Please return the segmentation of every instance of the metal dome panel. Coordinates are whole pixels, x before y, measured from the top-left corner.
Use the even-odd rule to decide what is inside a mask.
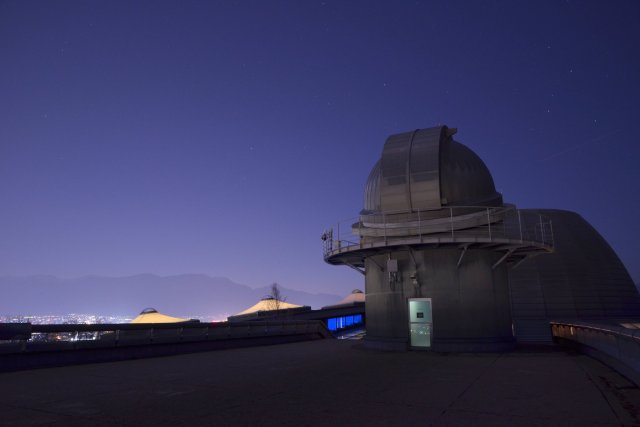
[[[381,210],[380,201],[380,185],[381,180],[380,165],[380,160],[378,160],[371,171],[366,184],[364,195],[364,213],[376,212]]]
[[[409,132],[390,136],[385,143],[381,160],[381,181],[380,185],[381,209],[386,212],[411,210],[407,181],[407,163],[409,158],[410,148],[410,142],[413,133]]]
[[[412,211],[429,210],[441,209],[440,178],[440,148],[442,143],[445,127],[435,127],[419,130],[414,132],[410,144],[409,163],[410,177],[409,184],[410,190]]]
[[[440,209],[439,156],[440,146],[445,127],[422,129],[390,136],[385,143],[381,160],[380,201],[380,209],[385,212],[410,212],[418,210],[433,210]]]

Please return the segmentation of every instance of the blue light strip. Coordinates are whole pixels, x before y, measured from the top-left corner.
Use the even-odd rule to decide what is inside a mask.
[[[363,324],[363,318],[362,314],[355,314],[357,315],[344,316],[332,318],[327,319],[327,328],[331,331],[335,331],[353,326]]]

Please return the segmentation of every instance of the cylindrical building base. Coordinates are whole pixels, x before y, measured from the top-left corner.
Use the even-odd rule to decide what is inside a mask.
[[[385,350],[428,350],[440,352],[462,352],[509,351],[515,347],[511,320],[509,291],[506,266],[501,260],[502,254],[493,250],[473,249],[464,250],[450,247],[405,250],[400,249],[367,258],[365,262],[366,274],[366,313],[367,335],[364,342],[367,347]],[[424,304],[417,314],[420,318],[410,319],[409,304]]]

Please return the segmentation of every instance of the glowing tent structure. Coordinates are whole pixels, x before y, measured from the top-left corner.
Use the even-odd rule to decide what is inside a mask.
[[[166,315],[159,313],[156,309],[152,308],[146,308],[136,317],[130,323],[134,324],[139,323],[172,323],[187,322],[192,321],[189,319],[179,318]]]
[[[358,289],[354,289],[353,291],[339,302],[322,308],[336,308],[356,305],[365,303],[365,293]]]
[[[228,321],[241,321],[262,319],[275,318],[279,318],[283,316],[289,316],[295,313],[310,311],[311,307],[288,303],[284,301],[278,300],[270,296],[268,296],[263,298],[256,304],[248,308],[233,316],[228,316]]]
[[[242,315],[254,313],[262,311],[285,310],[285,309],[300,308],[304,306],[289,303],[281,301],[269,296],[262,298],[259,302],[236,315]]]

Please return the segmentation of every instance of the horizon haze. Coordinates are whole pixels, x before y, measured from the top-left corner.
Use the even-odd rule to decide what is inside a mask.
[[[181,317],[204,317],[222,320],[251,306],[271,292],[270,285],[254,288],[237,283],[226,277],[212,277],[200,274],[187,274],[172,276],[160,276],[152,274],[140,274],[131,276],[118,277],[86,276],[66,279],[50,275],[26,276],[0,276],[0,289],[14,297],[0,299],[0,315],[60,315],[73,313],[106,316],[125,316],[134,317],[147,307],[152,307],[163,313]],[[280,286],[284,298],[291,303],[318,308],[338,302],[352,290],[345,291],[343,296],[324,293],[316,294]]]

